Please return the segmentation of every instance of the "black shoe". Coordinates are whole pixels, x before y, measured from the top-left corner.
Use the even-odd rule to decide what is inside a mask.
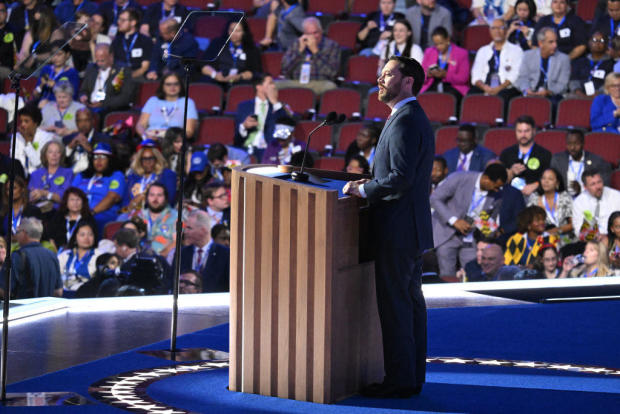
[[[361,396],[372,398],[408,398],[421,393],[422,387],[421,385],[414,387],[404,387],[392,384],[380,383],[374,383],[364,388],[361,392]]]

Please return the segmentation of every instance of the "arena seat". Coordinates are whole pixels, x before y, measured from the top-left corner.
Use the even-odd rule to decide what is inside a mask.
[[[587,22],[591,22],[594,18],[597,5],[597,1],[589,0],[582,0],[577,2],[576,9],[576,15],[582,19]]]
[[[105,224],[103,231],[103,238],[110,240],[112,240],[114,235],[122,226],[124,222],[122,221],[112,221],[114,222],[109,222]]]
[[[254,17],[250,17],[246,19],[253,38],[254,42],[257,43],[265,37],[266,25],[266,18]]]
[[[281,102],[287,103],[296,114],[303,114],[310,109],[315,109],[316,105],[316,95],[312,90],[305,88],[284,88],[279,90],[278,97]]]
[[[325,126],[314,133],[310,144],[309,149],[320,152],[324,151],[326,145],[332,145],[332,126]],[[306,141],[309,133],[322,122],[317,121],[301,121],[297,123],[294,131],[294,135],[297,140]]]
[[[336,16],[346,11],[347,7],[347,0],[308,0],[307,14],[311,14],[319,16],[325,14]]]
[[[212,144],[218,142],[227,145],[232,145],[234,140],[234,120],[230,117],[219,117],[209,117],[201,120],[197,136],[195,142],[196,145],[201,145]]]
[[[252,0],[222,0],[220,5],[219,10],[240,10],[246,12],[251,12],[254,6]],[[204,3],[203,1],[200,7],[204,7]]]
[[[210,16],[206,16],[198,17],[194,24],[193,28],[193,32],[196,37],[208,39],[214,39],[222,35],[224,32],[228,19],[222,17]]]
[[[208,83],[190,83],[189,96],[194,102],[198,111],[210,111],[215,107],[222,109],[223,94],[223,90],[218,84]]]
[[[617,190],[620,190],[620,170],[619,170],[612,172],[611,181],[611,187]]]
[[[474,123],[479,124],[494,125],[498,118],[504,118],[503,113],[503,107],[504,103],[502,99],[496,96],[474,95],[469,95],[464,98],[462,102],[460,121],[460,123]]]
[[[446,93],[438,93],[431,92],[418,95],[417,99],[431,122],[435,122],[445,124],[449,122],[450,117],[456,116],[456,100],[453,95]]]
[[[150,98],[155,95],[160,82],[158,81],[151,81],[138,84],[138,92],[135,100],[135,104],[137,108],[142,108],[148,100]]]
[[[350,11],[351,15],[367,17],[365,16],[377,10],[377,0],[354,0]],[[357,28],[361,27],[361,23]]]
[[[35,89],[38,79],[38,78],[33,76],[33,77],[21,81],[20,86],[20,96],[31,95]],[[7,94],[15,91],[11,87],[11,82],[9,78],[5,78],[3,85],[3,94]]]
[[[522,96],[510,100],[508,114],[508,125],[512,126],[518,117],[524,115],[530,115],[534,120],[537,127],[540,128],[547,126],[551,123],[551,101],[545,98],[539,97],[526,97]]]
[[[367,106],[366,108],[365,119],[370,120],[381,121],[385,121],[389,115],[391,111],[389,107],[383,103],[378,100],[378,91],[374,91],[368,95]]]
[[[336,89],[328,90],[321,95],[318,115],[324,116],[330,112],[334,111],[338,113],[342,113],[349,117],[356,112],[361,114],[361,95],[357,90],[346,88],[338,88]]]
[[[614,168],[617,167],[620,159],[620,135],[611,133],[599,132],[586,133],[584,149],[598,155],[611,164]]]
[[[229,89],[226,100],[226,104],[224,113],[230,115],[234,115],[236,112],[238,104],[241,102],[255,98],[255,93],[253,85],[235,85]]]
[[[318,169],[336,171],[343,171],[345,167],[344,162],[344,158],[336,157],[322,157],[315,160],[313,168]]]
[[[444,153],[448,150],[456,146],[456,137],[458,130],[459,126],[445,126],[437,130],[435,134],[435,154],[440,155]]]
[[[272,52],[266,52],[261,54],[261,59],[263,70],[265,73],[270,75],[275,78],[279,77],[281,73],[282,60],[284,53],[282,52],[270,51]]]
[[[492,128],[487,131],[484,136],[483,145],[488,149],[492,151],[499,156],[503,150],[515,144],[516,144],[515,131],[511,128]]]
[[[490,36],[489,30],[489,26],[485,25],[477,25],[475,26],[470,26],[466,27],[463,33],[463,47],[467,50],[471,52],[475,52],[483,46],[489,44],[492,40]]]
[[[360,23],[352,21],[336,21],[329,24],[326,34],[327,37],[337,42],[340,46],[354,50],[357,42],[357,32],[359,31]]]
[[[10,156],[11,145],[11,141],[5,140],[1,141],[0,142],[0,154],[4,154],[5,155]]]
[[[370,85],[377,85],[377,72],[379,57],[375,56],[365,57],[367,56],[351,56],[347,62],[347,71],[345,81],[353,83],[366,83]]]
[[[365,125],[361,122],[349,122],[341,125],[338,134],[336,150],[346,152],[348,147],[356,138],[358,131]]]
[[[547,130],[538,132],[535,137],[535,142],[548,150],[553,154],[555,154],[564,151],[566,147],[566,140],[567,130]]]
[[[590,111],[592,100],[590,99],[565,99],[560,101],[557,112],[555,124],[556,127],[571,128],[581,128],[589,130],[590,128]]]

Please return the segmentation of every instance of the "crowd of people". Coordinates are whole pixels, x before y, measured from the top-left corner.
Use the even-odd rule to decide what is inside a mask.
[[[89,0],[21,0],[12,4],[0,0],[0,78],[4,78],[45,43],[61,49],[39,73],[36,87],[13,115],[9,90],[0,102],[18,127],[13,206],[7,205],[10,158],[0,156],[0,180],[3,186],[0,225],[3,237],[12,232],[13,247],[0,238],[0,262],[13,252],[12,297],[51,295],[78,297],[169,293],[175,257],[177,214],[182,214],[184,224],[181,257],[181,293],[228,291],[231,167],[248,163],[299,164],[306,138],[295,134],[301,115],[280,99],[279,89],[294,87],[309,88],[318,95],[337,87],[343,59],[351,53],[325,34],[324,19],[306,14],[307,3],[296,0],[255,1],[251,14],[265,18],[265,37],[255,40],[246,19],[226,23],[217,39],[197,39],[190,20],[176,36],[190,10],[175,0],[163,0],[144,7],[132,0],[93,2]],[[620,273],[620,192],[610,187],[613,166],[597,155],[584,150],[585,134],[577,129],[568,131],[565,151],[552,155],[536,137],[537,126],[531,116],[523,115],[514,124],[515,144],[496,154],[482,146],[478,127],[460,124],[455,147],[435,157],[432,179],[433,230],[436,249],[426,257],[425,266],[446,280],[468,281],[603,276]],[[376,11],[360,18],[355,53],[378,57],[377,74],[391,55],[407,56],[420,61],[427,75],[421,91],[449,93],[459,102],[468,94],[498,95],[506,104],[517,95],[549,98],[555,108],[564,97],[592,98],[591,131],[620,132],[620,0],[603,0],[591,25],[578,18],[568,0],[531,0],[473,1],[469,12],[447,0],[420,0],[408,8],[403,0],[379,0]],[[184,67],[175,56],[210,57],[221,51],[219,58],[193,69],[193,81],[213,83],[226,90],[237,84],[253,85],[254,98],[238,103],[234,135],[209,146],[192,145],[187,154],[184,188],[178,188],[183,140]],[[345,172],[370,174],[382,123],[371,122],[362,126],[344,154]],[[460,30],[476,23],[488,25],[491,43],[473,52],[460,47]],[[283,51],[281,78],[265,74],[260,55],[265,51]],[[89,25],[66,46],[53,33],[68,20]],[[141,111],[133,126],[129,120],[110,128],[101,128],[108,113],[130,109]],[[190,97],[186,131],[190,144],[198,138],[201,113]],[[138,108],[136,97],[140,82],[159,81],[156,93]],[[175,211],[179,196],[185,198],[185,211]]]

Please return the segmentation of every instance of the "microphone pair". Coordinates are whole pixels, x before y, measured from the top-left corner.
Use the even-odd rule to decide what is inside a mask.
[[[325,124],[323,125],[333,125],[343,123],[346,119],[346,115],[341,113],[341,114],[336,113],[338,112],[332,111],[327,114],[326,118],[323,123]]]

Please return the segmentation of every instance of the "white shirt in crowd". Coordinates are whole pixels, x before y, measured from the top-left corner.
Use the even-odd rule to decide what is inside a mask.
[[[589,211],[594,217],[596,212],[597,201],[599,201],[599,213],[597,218],[598,230],[600,234],[607,234],[607,230],[609,217],[614,211],[620,210],[620,192],[612,188],[605,186],[600,201],[595,198],[587,191],[583,191],[579,196],[574,199],[572,220],[575,233],[578,235],[584,220],[584,212]]]
[[[41,167],[40,153],[42,148],[46,143],[54,138],[54,134],[43,130],[41,128],[37,128],[34,138],[32,142],[27,142],[18,131],[16,138],[15,158],[20,161],[20,162],[24,168],[25,174],[28,176],[37,169]]]
[[[514,85],[517,81],[523,55],[523,51],[520,47],[509,42],[505,42],[499,54],[499,69],[498,74],[501,84],[507,80]],[[485,84],[489,70],[489,60],[494,56],[493,41],[491,43],[479,49],[475,57],[474,63],[471,70],[471,84],[474,85],[480,80]]]

